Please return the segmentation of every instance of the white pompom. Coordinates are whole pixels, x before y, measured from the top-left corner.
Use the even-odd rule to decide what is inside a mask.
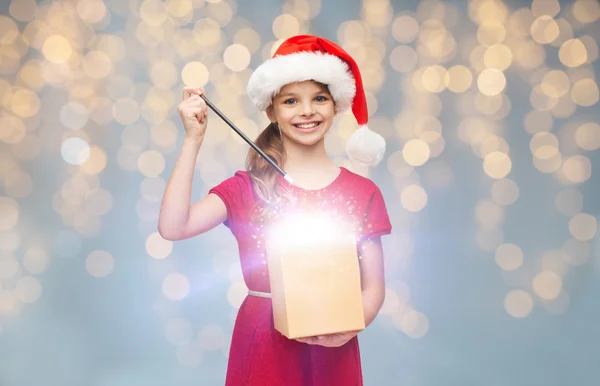
[[[347,155],[353,160],[368,166],[376,166],[383,158],[386,148],[386,143],[384,138],[379,134],[371,130],[365,125],[363,125],[350,137],[347,143],[346,148]]]

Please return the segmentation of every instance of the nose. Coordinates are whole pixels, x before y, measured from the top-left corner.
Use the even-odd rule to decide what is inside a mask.
[[[312,102],[306,102],[302,104],[302,115],[308,117],[314,115],[314,107]]]

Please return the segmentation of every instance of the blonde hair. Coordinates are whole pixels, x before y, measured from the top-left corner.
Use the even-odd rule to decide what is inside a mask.
[[[255,191],[257,195],[265,204],[258,216],[254,216],[255,219],[262,218],[274,212],[281,205],[283,200],[289,198],[288,191],[279,184],[278,177],[278,171],[254,150],[250,149],[247,156],[246,163],[246,168],[249,173]],[[283,167],[286,156],[280,131],[276,123],[271,123],[261,132],[254,143],[280,167]]]

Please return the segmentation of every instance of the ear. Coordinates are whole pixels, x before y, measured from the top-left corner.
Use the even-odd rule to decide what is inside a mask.
[[[267,116],[272,123],[276,123],[277,121],[274,112],[273,106],[271,104],[268,108],[267,106],[266,112]]]

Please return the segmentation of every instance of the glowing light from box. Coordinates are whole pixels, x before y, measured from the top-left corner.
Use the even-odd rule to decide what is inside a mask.
[[[348,223],[333,218],[324,214],[296,214],[287,216],[272,226],[267,236],[268,242],[275,246],[282,247],[304,246],[330,243],[353,239],[356,240],[357,235]]]

